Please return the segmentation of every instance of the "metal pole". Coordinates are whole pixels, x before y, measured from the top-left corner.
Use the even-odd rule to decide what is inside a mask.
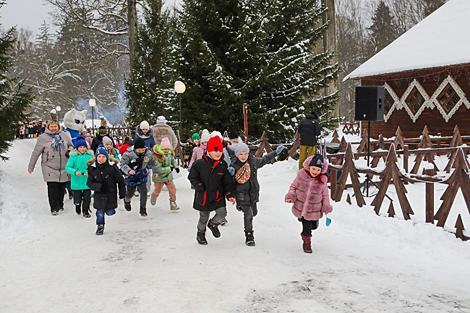
[[[92,106],[92,137],[96,136],[95,135],[94,128],[94,106]]]
[[[183,126],[182,125],[182,110],[181,99],[181,95],[182,94],[178,93],[179,100],[180,118],[179,116],[180,122],[180,140],[182,140],[182,133],[183,135],[182,130]]]

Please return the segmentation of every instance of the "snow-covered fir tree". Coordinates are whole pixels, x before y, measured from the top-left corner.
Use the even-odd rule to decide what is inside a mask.
[[[151,124],[155,123],[157,116],[164,115],[169,119],[176,118],[177,114],[171,111],[171,107],[174,107],[176,102],[175,92],[173,86],[176,77],[172,66],[172,55],[170,42],[172,34],[171,25],[174,22],[168,9],[162,9],[162,0],[147,0],[147,8],[144,12],[144,22],[139,26],[139,30],[134,41],[135,45],[135,56],[132,61],[131,74],[125,85],[129,111],[127,115],[127,120],[133,129],[143,120],[147,120]]]
[[[398,37],[397,27],[396,27],[393,15],[391,13],[390,9],[386,3],[382,0],[378,4],[374,12],[372,19],[372,24],[369,28],[371,41],[374,51],[378,52],[384,48]]]
[[[333,108],[338,94],[319,96],[326,86],[337,77],[337,66],[331,63],[333,51],[323,52],[317,45],[328,27],[328,23],[321,22],[324,11],[319,1],[313,0],[283,1],[237,0],[218,2],[207,0],[185,0],[182,4],[181,21],[183,28],[180,33],[179,48],[181,63],[177,63],[177,69],[187,86],[188,101],[185,102],[183,113],[184,122],[201,127],[215,128],[221,131],[231,126],[241,128],[243,124],[242,103],[248,103],[249,113],[249,134],[258,139],[265,130],[274,141],[292,140],[299,119],[312,110],[316,110],[322,116],[327,116]]]

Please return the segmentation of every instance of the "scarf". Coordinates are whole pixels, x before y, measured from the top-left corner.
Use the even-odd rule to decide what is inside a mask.
[[[54,151],[58,151],[59,149],[60,148],[65,149],[65,145],[63,140],[59,133],[48,133],[48,134],[52,139],[52,141],[51,146]]]
[[[251,169],[249,163],[246,162],[236,173],[234,177],[237,183],[242,184],[246,183],[250,178],[251,174]]]

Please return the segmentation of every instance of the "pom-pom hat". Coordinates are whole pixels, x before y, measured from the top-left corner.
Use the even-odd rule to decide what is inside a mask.
[[[204,129],[201,136],[201,142],[208,142],[210,138],[210,135],[207,129]]]
[[[164,137],[161,142],[160,149],[171,149],[171,146],[168,138],[166,137]]]
[[[103,145],[99,145],[97,149],[96,150],[96,156],[100,155],[101,154],[105,155],[108,160],[109,158],[108,152],[107,150]]]
[[[146,129],[149,130],[150,127],[148,122],[144,120],[144,122],[143,120],[140,124],[140,129],[142,130]]]
[[[88,147],[85,138],[86,137],[80,136],[77,137],[76,147],[77,149],[82,146]]]

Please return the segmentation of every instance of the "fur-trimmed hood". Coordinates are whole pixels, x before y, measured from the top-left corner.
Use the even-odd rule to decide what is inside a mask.
[[[140,127],[140,125],[138,125],[136,129],[136,133],[140,138],[145,139],[151,137],[152,137],[154,132],[152,128],[149,128],[149,129],[147,133],[148,134],[144,134]]]

